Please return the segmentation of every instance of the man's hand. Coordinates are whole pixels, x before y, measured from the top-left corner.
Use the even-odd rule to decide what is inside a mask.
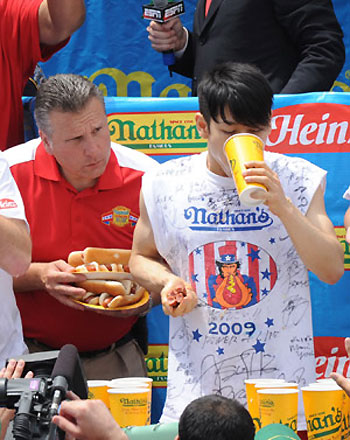
[[[264,185],[267,189],[266,199],[264,203],[268,206],[271,212],[279,217],[285,208],[289,206],[288,198],[287,200],[279,178],[277,174],[269,168],[265,162],[256,161],[253,161],[245,163],[246,170],[242,173],[247,183],[259,183]],[[261,197],[261,192],[257,194],[257,198]],[[255,198],[253,192],[251,198]]]
[[[350,380],[346,378],[342,375],[338,373],[332,373],[331,372],[330,377],[335,380],[338,385],[344,390],[349,397],[350,397]],[[345,340],[345,347],[348,357],[350,357],[350,339],[348,336]]]
[[[168,50],[172,50],[176,51],[180,50],[184,48],[187,40],[186,30],[184,28],[180,19],[178,18],[174,18],[168,22],[162,23],[151,21],[147,29],[149,34],[148,38],[151,42],[153,49],[159,52],[164,52]]]
[[[175,317],[182,316],[190,312],[194,309],[197,304],[197,294],[193,290],[190,284],[186,282],[180,278],[175,276],[169,280],[169,281],[164,287],[161,292],[162,307],[165,314]]]
[[[6,368],[4,367],[0,372],[0,378],[8,378],[6,379],[20,378],[22,374],[25,364],[23,360],[19,360],[17,363],[15,359],[10,359]],[[1,429],[0,440],[4,440],[9,423],[13,418],[15,414],[15,411],[4,408],[0,408],[0,413]],[[32,378],[34,373],[28,372],[25,377],[28,378]]]
[[[44,286],[48,293],[60,302],[65,305],[81,311],[86,310],[83,306],[74,302],[73,299],[78,299],[87,292],[84,289],[73,286],[72,283],[78,282],[86,280],[86,276],[82,274],[71,273],[75,269],[63,260],[58,260],[42,265],[41,274],[41,279]]]
[[[109,410],[101,400],[82,400],[66,401],[62,402],[59,415],[53,417],[52,421],[60,428],[67,433],[66,440],[76,438],[82,440],[127,440],[128,438],[125,433],[114,420]]]

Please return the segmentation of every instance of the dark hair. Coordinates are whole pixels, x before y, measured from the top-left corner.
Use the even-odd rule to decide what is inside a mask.
[[[50,137],[52,134],[52,129],[49,116],[50,111],[57,110],[64,112],[78,112],[83,109],[92,98],[97,98],[105,108],[103,95],[97,86],[84,77],[79,75],[71,74],[58,74],[45,79],[41,84],[37,93],[34,113],[36,122],[40,130]]]
[[[245,64],[228,62],[219,65],[209,72],[205,73],[198,87],[199,108],[209,126],[211,118],[217,123],[219,115],[225,123],[229,122],[225,116],[225,109],[229,110],[232,116],[236,122],[250,127],[262,128],[268,126],[270,122],[273,99],[273,94],[272,89],[260,70],[249,64]]]
[[[248,411],[238,401],[221,396],[212,394],[197,399],[193,401],[186,407],[181,416],[179,422],[179,440],[253,440],[255,433],[255,427],[252,419]]]

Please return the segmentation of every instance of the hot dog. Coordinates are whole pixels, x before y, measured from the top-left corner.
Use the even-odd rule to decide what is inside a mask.
[[[146,290],[137,284],[133,279],[129,269],[128,264],[131,252],[130,250],[97,248],[89,247],[82,251],[71,252],[68,258],[68,263],[75,267],[75,272],[83,273],[92,272],[115,272],[127,274],[126,279],[114,280],[91,279],[76,283],[77,286],[85,289],[86,293],[79,300],[89,304],[100,305],[106,308],[112,309],[127,305],[133,304],[141,300]]]
[[[128,265],[128,262],[130,258],[131,251],[122,249],[112,249],[104,248],[88,247],[81,251],[74,251],[69,254],[67,263],[75,267],[77,272],[95,272],[93,271],[101,272],[105,271],[118,272],[130,272]]]
[[[112,309],[127,305],[133,304],[141,300],[145,292],[144,288],[140,286],[134,281],[130,279],[124,279],[119,281],[95,280],[88,280],[76,283],[77,286],[85,289],[87,293],[79,299],[90,304],[98,304],[106,308]]]

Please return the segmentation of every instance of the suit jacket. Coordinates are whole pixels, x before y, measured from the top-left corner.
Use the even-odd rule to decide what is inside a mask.
[[[329,90],[344,64],[345,54],[342,31],[335,15],[331,0],[213,0],[208,15],[204,17],[205,0],[199,0],[194,14],[193,32],[189,34],[189,42],[185,52],[172,68],[175,72],[193,78],[193,94],[196,94],[196,84],[204,72],[211,69],[220,62],[229,61],[251,63],[260,68],[269,81],[274,93],[296,93]]]

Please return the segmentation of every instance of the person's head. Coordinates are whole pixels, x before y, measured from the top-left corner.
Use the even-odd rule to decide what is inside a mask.
[[[209,169],[218,174],[231,176],[223,151],[223,146],[226,139],[234,134],[245,133],[257,134],[265,142],[270,131],[271,113],[273,98],[273,92],[268,82],[260,71],[252,65],[228,62],[217,66],[212,70],[204,75],[198,86],[199,112],[196,116],[197,127],[201,136],[208,140],[208,151]]]
[[[179,420],[178,435],[175,440],[201,440],[205,439],[226,440],[254,440],[255,430],[253,421],[248,411],[236,400],[217,395],[208,395],[194,400],[184,410]]]
[[[110,138],[103,96],[100,90],[92,83],[82,76],[71,74],[57,74],[44,81],[39,88],[37,95],[34,114],[41,138],[48,153],[54,156],[60,168],[62,174],[76,189],[81,190],[94,185],[99,177],[103,174],[109,159],[110,151]]]

